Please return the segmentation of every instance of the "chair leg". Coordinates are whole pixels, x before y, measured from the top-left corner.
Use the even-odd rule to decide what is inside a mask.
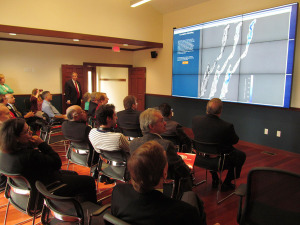
[[[222,171],[220,171],[220,182],[218,186],[217,199],[217,205],[218,204],[222,203],[224,201],[235,194],[235,190],[231,193],[227,195],[227,196],[220,200],[218,200],[219,199],[219,195],[221,190],[221,181],[222,181],[221,179],[222,175]],[[234,184],[236,187],[236,168],[234,168]]]
[[[10,202],[8,201],[5,215],[4,221],[4,225],[6,225],[7,216],[9,208]]]

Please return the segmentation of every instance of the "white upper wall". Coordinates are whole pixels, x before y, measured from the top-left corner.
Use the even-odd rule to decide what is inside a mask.
[[[150,59],[149,53],[144,54],[140,52],[134,54],[134,66],[147,66],[147,83],[146,87],[147,93],[169,95],[171,95],[172,81],[172,52],[173,28],[177,26],[177,28],[209,21],[228,17],[250,12],[273,7],[287,4],[295,2],[294,0],[234,0],[209,0],[195,6],[169,13],[164,15],[163,26],[163,49],[159,50],[157,59]],[[293,82],[291,106],[294,107],[300,108],[300,66],[299,62],[300,54],[300,49],[298,45],[300,44],[300,35],[297,35],[296,46],[295,62]],[[298,20],[298,33],[300,29],[300,24]]]
[[[131,9],[129,0],[39,0],[0,0],[0,24],[43,29],[53,30],[96,35],[123,38],[155,42],[162,42],[162,15],[157,11],[147,4]]]

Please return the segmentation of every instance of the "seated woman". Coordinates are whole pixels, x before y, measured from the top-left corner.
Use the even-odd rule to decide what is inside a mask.
[[[167,175],[168,166],[166,154],[162,146],[155,141],[149,141],[138,148],[130,157],[127,164],[131,177],[131,184],[118,184],[114,189],[112,194],[111,213],[115,216],[129,223],[134,224],[152,225],[153,224],[170,224],[174,225],[179,224],[187,224],[191,225],[196,224],[201,225],[206,224],[206,219],[201,200],[192,192],[186,192],[183,196],[182,201],[169,198],[155,188],[162,186],[163,180],[166,179]],[[188,199],[190,204],[184,201],[183,199]]]
[[[35,114],[38,111],[42,111],[42,103],[43,101],[40,95],[42,91],[42,90],[40,91],[39,89],[35,88],[32,90],[32,94],[30,98],[30,106],[31,104],[30,110],[34,112]]]
[[[93,177],[67,173],[62,173],[60,170],[62,164],[59,156],[50,146],[37,136],[32,136],[32,133],[24,119],[20,118],[10,119],[2,124],[0,131],[0,169],[6,172],[20,174],[26,178],[30,183],[33,188],[37,179],[46,185],[58,180],[67,185],[63,188],[54,193],[62,196],[77,196],[96,203],[97,202],[95,184]]]
[[[11,94],[15,92],[6,84],[5,83],[5,78],[3,74],[0,74],[0,94],[6,95],[4,94]]]

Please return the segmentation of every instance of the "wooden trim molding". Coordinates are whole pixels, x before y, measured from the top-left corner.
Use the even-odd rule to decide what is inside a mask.
[[[125,79],[111,79],[103,78],[99,80],[104,81],[121,81],[122,82],[127,80]]]
[[[144,41],[129,39],[120,38],[103,36],[94,35],[77,33],[68,32],[51,30],[23,27],[4,25],[0,25],[0,32],[9,33],[15,33],[19,34],[39,36],[46,37],[60,38],[69,39],[77,39],[81,40],[99,42],[119,44],[126,44],[136,46],[141,46],[141,48],[134,49],[130,49],[130,51],[142,50],[152,48],[163,48],[163,43]],[[59,44],[56,42],[40,42],[46,44]],[[14,40],[22,42],[25,42],[25,40],[19,39],[8,39],[13,41]],[[90,46],[76,45],[75,46],[81,47],[92,47]],[[68,43],[59,43],[62,45],[68,45]],[[33,41],[31,43],[37,43],[40,41]],[[98,45],[93,47],[99,47]],[[124,48],[121,49],[125,50]]]

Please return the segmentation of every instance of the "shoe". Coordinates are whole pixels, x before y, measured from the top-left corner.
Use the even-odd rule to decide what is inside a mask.
[[[224,192],[231,190],[235,190],[235,185],[231,183],[223,183],[221,187],[221,191]]]
[[[104,183],[107,184],[111,184],[115,182],[115,180],[113,179],[107,178],[106,182]]]
[[[212,182],[212,188],[218,188],[219,183],[219,179],[213,179]]]
[[[106,183],[109,178],[107,176],[103,175],[101,175],[99,179],[99,182],[102,183]]]

